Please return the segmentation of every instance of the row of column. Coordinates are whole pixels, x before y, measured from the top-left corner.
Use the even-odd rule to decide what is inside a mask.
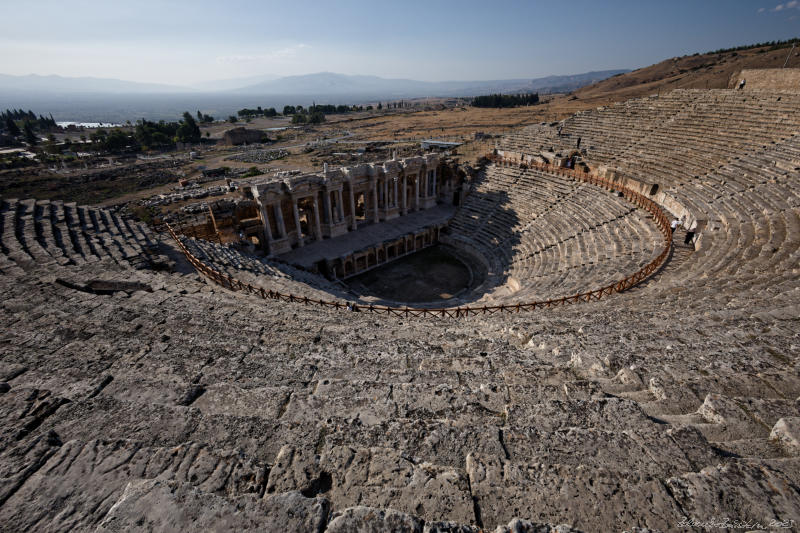
[[[399,178],[401,181],[402,196],[398,192],[398,177],[385,178],[373,187],[373,197],[375,205],[375,210],[376,222],[378,219],[378,207],[380,207],[378,189],[381,189],[380,199],[383,199],[383,208],[400,208],[405,215],[408,211],[407,198],[407,177],[404,175]],[[413,206],[415,211],[419,210],[420,202],[420,181],[422,180],[422,189],[426,197],[435,197],[437,193],[436,169],[425,172],[420,172],[416,177],[414,185],[414,202]],[[389,182],[393,181],[393,186],[390,195]]]
[[[374,223],[380,222],[380,208],[379,195],[383,202],[383,209],[399,208],[404,216],[409,210],[407,199],[408,191],[407,177],[403,175],[399,177],[394,177],[371,181],[372,211]],[[271,207],[277,228],[278,235],[277,239],[286,239],[288,235],[280,202],[269,204],[258,202],[262,220],[264,224],[264,233],[268,244],[275,241],[268,211]],[[328,224],[333,225],[347,222],[344,214],[342,189],[330,191],[323,189],[324,208]],[[420,171],[414,182],[414,196],[413,211],[421,210],[420,191],[428,197],[437,195],[436,170],[424,172]],[[304,246],[298,201],[309,196],[292,196],[292,212],[299,246]],[[313,213],[312,229],[315,239],[322,240],[321,220],[318,202],[318,193],[311,196]],[[348,226],[351,231],[357,230],[355,195],[353,184],[349,182],[348,197],[351,215]],[[389,186],[391,180],[393,184],[391,190]],[[402,189],[403,194],[401,196],[398,189]],[[398,181],[402,182],[398,188]],[[331,194],[335,195],[332,201]]]

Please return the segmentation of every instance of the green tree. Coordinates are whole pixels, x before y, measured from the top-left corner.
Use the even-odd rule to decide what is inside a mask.
[[[230,115],[228,118],[228,122],[233,123],[235,124],[237,121],[237,117],[233,115]]]
[[[30,121],[26,120],[24,124],[23,129],[25,140],[28,145],[32,147],[37,145],[39,140],[34,131]]]
[[[195,143],[200,141],[201,137],[201,133],[198,125],[193,116],[188,111],[183,113],[183,120],[180,124],[176,133],[176,137],[178,141],[188,143]]]
[[[104,143],[104,148],[110,152],[118,152],[124,150],[131,142],[131,140],[127,133],[119,129],[114,129],[107,136]]]
[[[14,137],[21,135],[21,131],[15,121],[11,117],[7,117],[5,123],[6,121],[6,128],[11,136]]]
[[[318,124],[322,123],[326,121],[325,116],[323,113],[319,112],[315,112],[308,116],[308,123],[313,124]]]
[[[57,141],[55,136],[51,132],[47,137],[47,141],[44,148],[47,153],[54,154],[58,153]]]

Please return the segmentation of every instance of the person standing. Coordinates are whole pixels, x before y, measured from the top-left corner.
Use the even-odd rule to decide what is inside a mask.
[[[692,244],[695,233],[695,229],[694,228],[687,231],[684,241],[684,244],[688,245]]]

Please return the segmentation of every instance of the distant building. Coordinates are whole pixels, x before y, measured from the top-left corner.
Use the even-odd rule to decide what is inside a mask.
[[[432,139],[429,139],[421,141],[421,146],[423,150],[447,150],[451,149],[456,148],[463,143],[457,142],[440,141]]]

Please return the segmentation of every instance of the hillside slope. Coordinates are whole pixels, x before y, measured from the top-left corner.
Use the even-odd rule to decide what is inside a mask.
[[[717,53],[701,54],[667,59],[659,63],[610,78],[574,91],[572,95],[581,100],[611,102],[624,100],[679,88],[726,88],[731,75],[744,68],[781,68],[791,49],[785,48],[770,51],[768,46],[745,50]],[[791,54],[787,67],[800,68],[800,53],[796,48]]]

